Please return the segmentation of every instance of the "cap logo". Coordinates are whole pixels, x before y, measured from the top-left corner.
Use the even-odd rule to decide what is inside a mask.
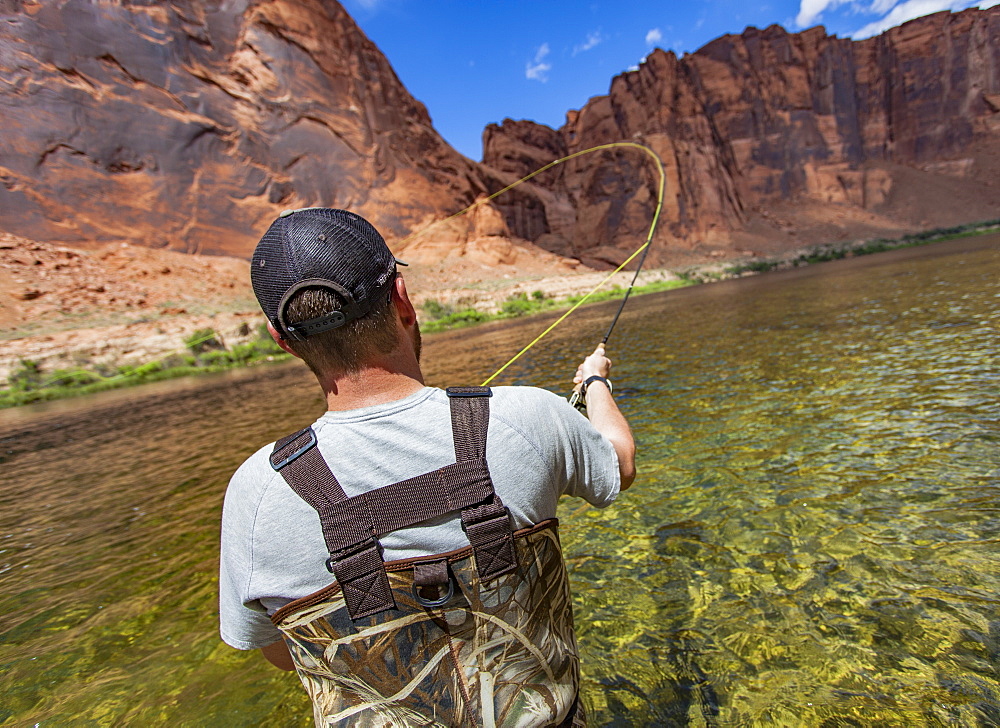
[[[310,210],[320,210],[328,208],[316,207],[303,207],[305,208],[290,209],[286,209],[279,213],[279,218],[283,218],[288,217],[298,212]]]

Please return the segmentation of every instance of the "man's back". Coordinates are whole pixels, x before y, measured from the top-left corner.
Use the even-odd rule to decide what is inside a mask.
[[[234,475],[227,494],[223,520],[223,542],[220,599],[223,640],[240,649],[260,648],[281,638],[267,616],[289,602],[326,587],[333,579],[323,564],[328,556],[317,514],[267,463],[270,445],[254,454]],[[562,399],[544,390],[522,387],[497,387],[491,400],[487,458],[495,490],[509,510],[516,530],[555,516],[556,502],[562,494],[579,496],[598,506],[608,505],[619,492],[618,464],[613,447]],[[348,496],[400,481],[456,461],[447,398],[441,389],[425,388],[402,400],[360,409],[326,413],[313,425],[321,452]],[[384,536],[381,541],[386,561],[447,552],[469,545],[457,513]]]
[[[609,361],[602,344],[580,364],[573,378],[588,408],[589,422],[554,394],[528,388],[501,388],[490,398],[482,388],[461,388],[445,393],[424,387],[418,317],[395,258],[377,230],[355,213],[323,207],[282,212],[261,239],[251,260],[251,281],[277,345],[308,363],[324,393],[329,411],[313,427],[282,441],[271,470],[268,447],[252,456],[232,478],[224,506],[220,589],[222,639],[240,649],[260,648],[264,657],[282,670],[296,669],[312,698],[317,725],[352,724],[418,723],[532,725],[580,719],[578,670],[568,582],[553,518],[559,495],[577,495],[604,506],[635,479],[635,448],[630,429],[613,400]],[[457,462],[452,416],[461,456]]]

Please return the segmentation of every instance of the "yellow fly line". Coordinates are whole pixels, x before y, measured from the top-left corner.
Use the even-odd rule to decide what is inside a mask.
[[[425,233],[431,228],[465,214],[549,169],[572,159],[598,151],[616,148],[632,148],[640,150],[649,155],[656,164],[660,177],[657,206],[645,242],[619,266],[596,286],[484,382],[482,386],[487,385],[584,303],[613,277],[650,245],[662,207],[665,187],[665,174],[661,160],[649,147],[633,142],[615,142],[597,146],[574,153],[553,161],[486,198],[478,200],[468,207],[446,218],[435,222],[403,239],[401,244]],[[92,373],[82,369],[63,372],[46,382],[43,386],[49,386],[77,375]],[[216,333],[212,332],[186,342],[186,349],[215,337]],[[107,377],[99,377],[104,381],[114,381],[134,376],[136,372],[126,371]],[[182,350],[177,350],[147,362],[144,366],[157,363]]]
[[[432,228],[463,215],[551,168],[575,158],[599,151],[618,148],[631,148],[644,152],[654,161],[659,175],[659,184],[656,208],[645,241],[629,257],[554,322],[481,384],[485,387],[503,372],[570,315],[634,259],[650,246],[663,205],[665,190],[665,173],[661,159],[653,150],[646,146],[635,142],[622,141],[604,144],[573,153],[549,163],[511,184],[485,198],[478,200],[468,207],[446,218],[435,222],[403,239],[402,244]]]

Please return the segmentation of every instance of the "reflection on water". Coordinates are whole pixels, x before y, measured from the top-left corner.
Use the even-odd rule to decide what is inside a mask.
[[[951,243],[633,299],[611,342],[615,383],[640,445],[640,479],[619,503],[602,512],[565,501],[563,534],[574,588],[587,703],[594,725],[789,726],[800,725],[972,726],[1000,724],[1000,426],[997,403],[1000,386],[1000,239]],[[233,469],[258,445],[310,422],[323,405],[304,368],[290,365],[118,397],[0,415],[0,724],[309,725],[310,715],[298,681],[218,642],[215,611],[218,522],[224,485]],[[426,366],[431,383],[479,383],[545,323],[537,320],[427,338]],[[602,335],[614,304],[581,310],[504,380],[563,389],[577,362]]]

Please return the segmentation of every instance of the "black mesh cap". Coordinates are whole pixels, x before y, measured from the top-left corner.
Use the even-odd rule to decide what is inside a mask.
[[[324,208],[307,208],[282,212],[258,243],[251,262],[251,283],[258,301],[265,315],[282,336],[300,340],[310,335],[335,328],[366,315],[379,300],[388,296],[394,279],[397,261],[376,229],[359,215],[343,210]],[[326,288],[338,294],[344,303],[340,309],[306,321],[290,322],[286,320],[286,307],[293,294],[302,289],[314,287]]]

